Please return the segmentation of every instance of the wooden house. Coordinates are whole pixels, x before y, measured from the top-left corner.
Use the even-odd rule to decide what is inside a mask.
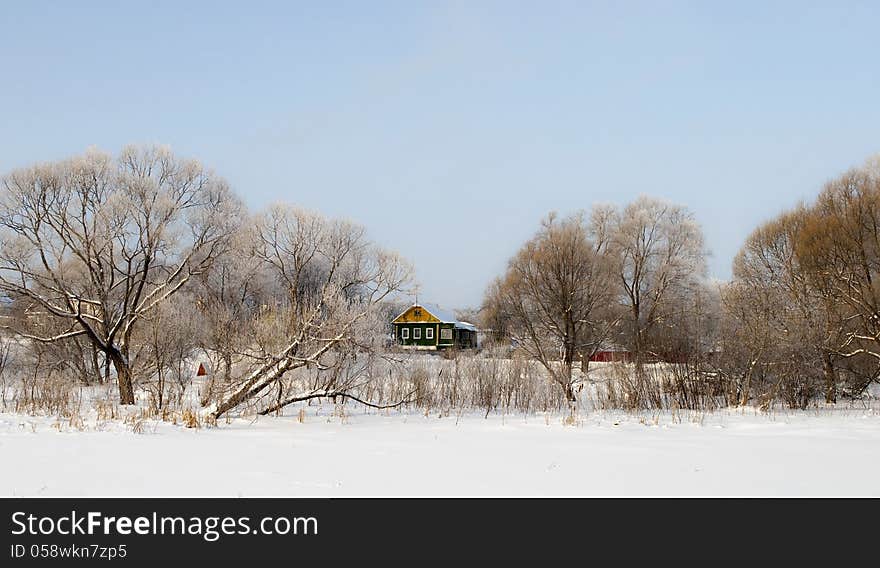
[[[433,305],[427,304],[415,304],[392,320],[392,331],[394,342],[405,349],[434,350],[453,348],[467,349],[477,347],[477,328],[468,322],[460,321],[453,315]]]

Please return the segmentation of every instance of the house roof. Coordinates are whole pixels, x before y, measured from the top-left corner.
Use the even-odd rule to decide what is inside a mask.
[[[450,312],[441,308],[435,304],[429,304],[416,304],[413,306],[419,306],[444,323],[457,323],[458,321],[452,312]]]
[[[445,310],[434,304],[424,303],[426,304],[414,304],[408,307],[401,313],[396,316],[392,321],[395,321],[408,311],[414,307],[419,307],[426,311],[437,319],[442,323],[453,323],[457,329],[464,329],[472,331],[476,331],[476,327],[468,322],[459,321],[451,312]]]

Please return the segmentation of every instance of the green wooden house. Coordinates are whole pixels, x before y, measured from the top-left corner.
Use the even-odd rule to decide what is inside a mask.
[[[393,338],[396,344],[406,349],[427,350],[433,350],[453,348],[468,349],[477,347],[477,330],[475,326],[467,322],[460,321],[451,314],[433,305],[427,304],[415,304],[392,320]]]

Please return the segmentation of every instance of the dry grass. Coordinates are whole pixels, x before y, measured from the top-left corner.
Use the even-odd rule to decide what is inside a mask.
[[[202,425],[199,416],[197,412],[195,412],[190,408],[186,408],[183,412],[181,418],[182,423],[188,428],[201,428]]]
[[[575,374],[580,403],[575,407],[570,406],[558,385],[551,381],[544,367],[516,354],[505,358],[486,353],[459,352],[439,356],[407,354],[402,360],[382,362],[370,369],[371,376],[358,385],[352,394],[371,402],[383,403],[410,400],[407,405],[377,412],[416,411],[439,419],[455,416],[457,421],[468,412],[544,415],[546,423],[559,419],[566,427],[582,424],[578,413],[611,410],[650,414],[639,419],[647,425],[657,425],[657,412],[667,412],[673,423],[691,422],[702,423],[706,413],[738,404],[741,386],[706,367],[695,364],[649,364],[639,369],[630,363],[593,364],[588,375]],[[110,423],[122,421],[136,433],[145,433],[149,424],[164,422],[196,429],[218,425],[215,419],[201,415],[195,394],[199,384],[171,393],[159,405],[157,393],[140,384],[137,392],[138,405],[131,407],[118,405],[115,385],[109,382],[84,389],[75,377],[42,369],[6,369],[0,375],[3,408],[20,414],[57,416],[58,431],[85,429],[86,419],[94,421],[94,429],[105,429]],[[774,408],[802,407],[812,394],[808,386],[787,381],[754,383],[749,401],[763,412],[772,412]],[[328,420],[337,419],[345,425],[353,409],[361,410],[361,406],[336,400]],[[251,404],[223,417],[227,425],[236,417],[255,415],[258,405]],[[302,425],[311,406],[311,402],[296,408],[296,420]],[[375,412],[365,407],[363,412]]]
[[[79,413],[82,402],[77,384],[70,381],[61,375],[50,374],[44,377],[39,376],[36,372],[30,375],[23,375],[13,385],[12,394],[10,402],[14,412],[34,415],[43,414],[52,414],[67,417]]]
[[[608,368],[605,380],[597,384],[592,402],[595,408],[606,410],[622,410],[632,412],[659,410],[671,411],[674,417],[683,410],[712,411],[729,406],[729,384],[712,373],[704,372],[693,365],[683,364],[661,364],[645,365],[640,369],[631,364],[615,363]]]

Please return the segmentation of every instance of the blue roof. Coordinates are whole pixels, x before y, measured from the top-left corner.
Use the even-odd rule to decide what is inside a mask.
[[[445,323],[454,323],[459,322],[452,312],[447,311],[434,304],[429,304],[415,304],[416,306],[420,306],[442,322]]]

